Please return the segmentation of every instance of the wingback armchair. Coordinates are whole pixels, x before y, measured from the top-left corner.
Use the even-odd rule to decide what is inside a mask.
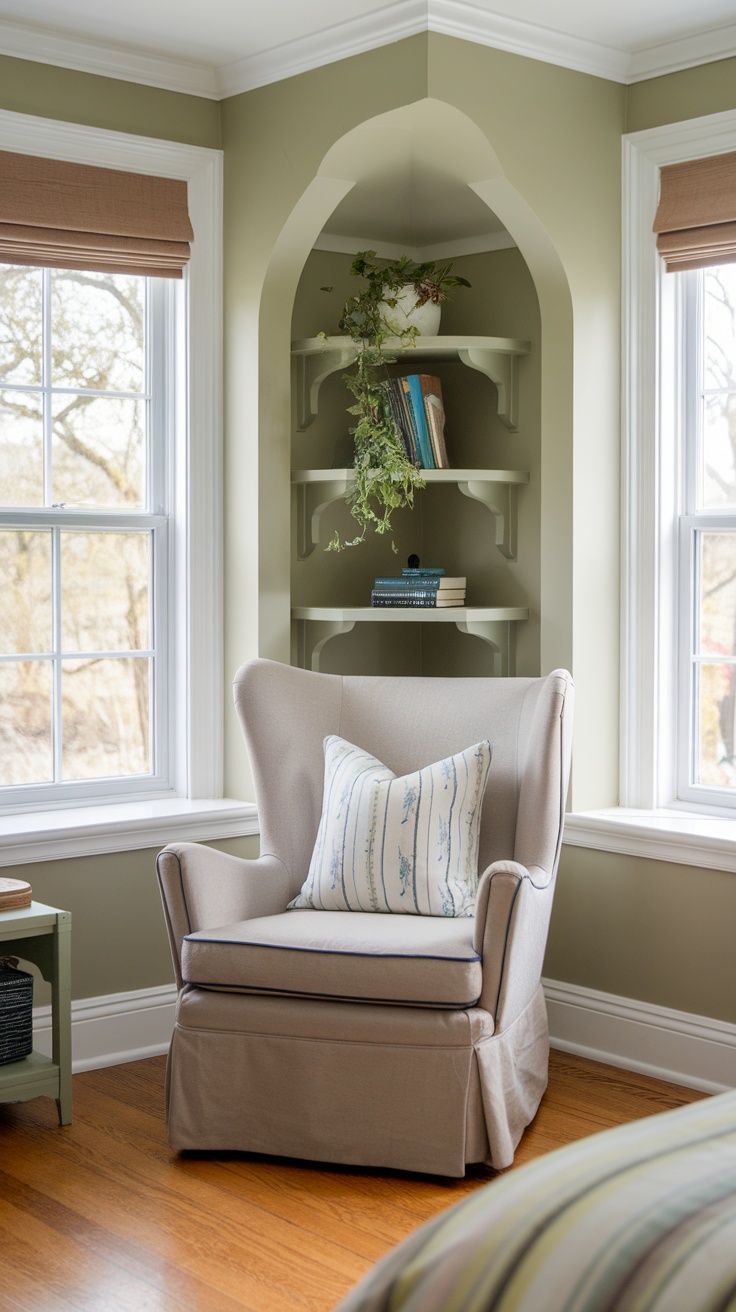
[[[506,1167],[547,1086],[548,1021],[540,980],[561,841],[570,760],[573,690],[570,675],[560,669],[543,678],[488,679],[351,677],[318,674],[264,660],[248,661],[236,675],[233,691],[253,770],[261,833],[261,856],[248,861],[196,844],[171,844],[160,853],[157,866],[178,989],[177,1012],[167,1071],[167,1117],[170,1145],[179,1150],[238,1150],[462,1177],[469,1162]],[[493,757],[482,803],[475,914],[460,916],[375,913],[371,911],[287,909],[305,882],[320,822],[325,772],[323,741],[331,734],[356,744],[401,777],[488,738]]]

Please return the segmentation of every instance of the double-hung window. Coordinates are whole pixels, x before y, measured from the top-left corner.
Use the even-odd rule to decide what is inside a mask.
[[[682,379],[681,490],[678,519],[679,537],[679,660],[677,722],[678,798],[687,803],[736,808],[736,263],[667,275],[681,281],[675,297],[680,321],[678,339],[681,356],[679,375]]]
[[[195,239],[182,279],[131,269],[122,241],[125,272],[88,272],[84,256],[3,262],[3,242],[26,241],[24,196],[48,196],[36,177],[19,197],[19,213],[0,222],[0,859],[3,864],[160,845],[172,839],[211,839],[255,831],[252,807],[222,797],[223,734],[221,480],[221,152],[0,111],[2,169],[15,169],[14,156],[84,167],[158,179],[163,198],[184,188]],[[62,182],[58,241],[80,241],[67,204],[86,191]],[[125,212],[129,180],[124,179],[107,214]],[[167,272],[182,253],[176,244],[156,252]],[[105,230],[86,230],[90,247],[106,246]],[[38,241],[49,241],[42,223]]]
[[[736,845],[736,266],[718,244],[725,229],[711,226],[715,258],[699,259],[703,267],[687,267],[699,229],[686,224],[676,233],[661,223],[663,169],[707,165],[736,150],[736,114],[730,113],[633,134],[624,141],[624,321],[621,752],[620,807],[573,818],[567,841],[732,870]]]
[[[136,275],[0,265],[0,738],[0,801],[7,806],[41,805],[82,798],[121,796],[168,787],[168,701],[171,604],[169,574],[171,416],[174,388],[166,369],[174,290],[164,279]]]

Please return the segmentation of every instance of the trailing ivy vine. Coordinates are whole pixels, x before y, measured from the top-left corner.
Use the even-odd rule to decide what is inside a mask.
[[[450,274],[451,264],[439,266],[434,262],[415,263],[408,257],[378,262],[374,251],[358,252],[351,266],[351,274],[365,278],[367,286],[347,300],[339,324],[340,331],[349,335],[358,347],[356,369],[342,376],[355,401],[347,410],[358,422],[348,430],[354,441],[354,482],[346,499],[361,531],[355,538],[344,542],[337,531],[326,549],[334,552],[364,542],[369,526],[378,534],[391,533],[393,511],[413,505],[415,490],[426,486],[420,469],[411,462],[390,407],[388,365],[397,360],[388,345],[412,346],[419,330],[411,324],[398,334],[385,320],[386,306],[395,307],[398,293],[409,284],[414,288],[417,305],[445,300],[451,288],[470,285],[466,279]]]

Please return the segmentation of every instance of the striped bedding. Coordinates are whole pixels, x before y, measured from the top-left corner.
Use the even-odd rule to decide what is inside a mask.
[[[736,1312],[736,1090],[580,1140],[505,1175],[431,1221],[384,1258],[338,1306],[342,1312]]]

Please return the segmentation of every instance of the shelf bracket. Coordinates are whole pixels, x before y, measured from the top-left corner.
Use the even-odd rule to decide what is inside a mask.
[[[356,358],[357,349],[351,341],[349,345],[333,348],[326,347],[322,350],[303,356],[297,356],[297,396],[298,412],[297,425],[298,431],[304,431],[309,427],[317,415],[319,393],[322,382],[333,373],[352,364]]]
[[[494,383],[498,394],[498,416],[502,423],[511,431],[517,431],[518,423],[518,377],[517,354],[481,347],[468,347],[459,349],[459,358],[464,364],[481,372]]]
[[[320,673],[320,657],[323,647],[333,638],[349,632],[354,628],[354,621],[331,620],[297,620],[297,649],[299,667]]]
[[[505,677],[514,673],[515,663],[515,626],[505,621],[496,621],[469,618],[456,621],[456,627],[460,632],[481,638],[491,649],[493,666],[492,671],[493,677]]]
[[[322,515],[329,506],[344,498],[353,479],[344,477],[322,482],[308,482],[296,484],[297,504],[297,552],[299,560],[305,560],[320,542],[320,523]]]
[[[495,529],[495,545],[503,556],[510,560],[516,559],[517,547],[517,484],[493,483],[486,481],[470,480],[457,483],[459,491],[468,498],[476,500],[486,506],[493,516]]]

